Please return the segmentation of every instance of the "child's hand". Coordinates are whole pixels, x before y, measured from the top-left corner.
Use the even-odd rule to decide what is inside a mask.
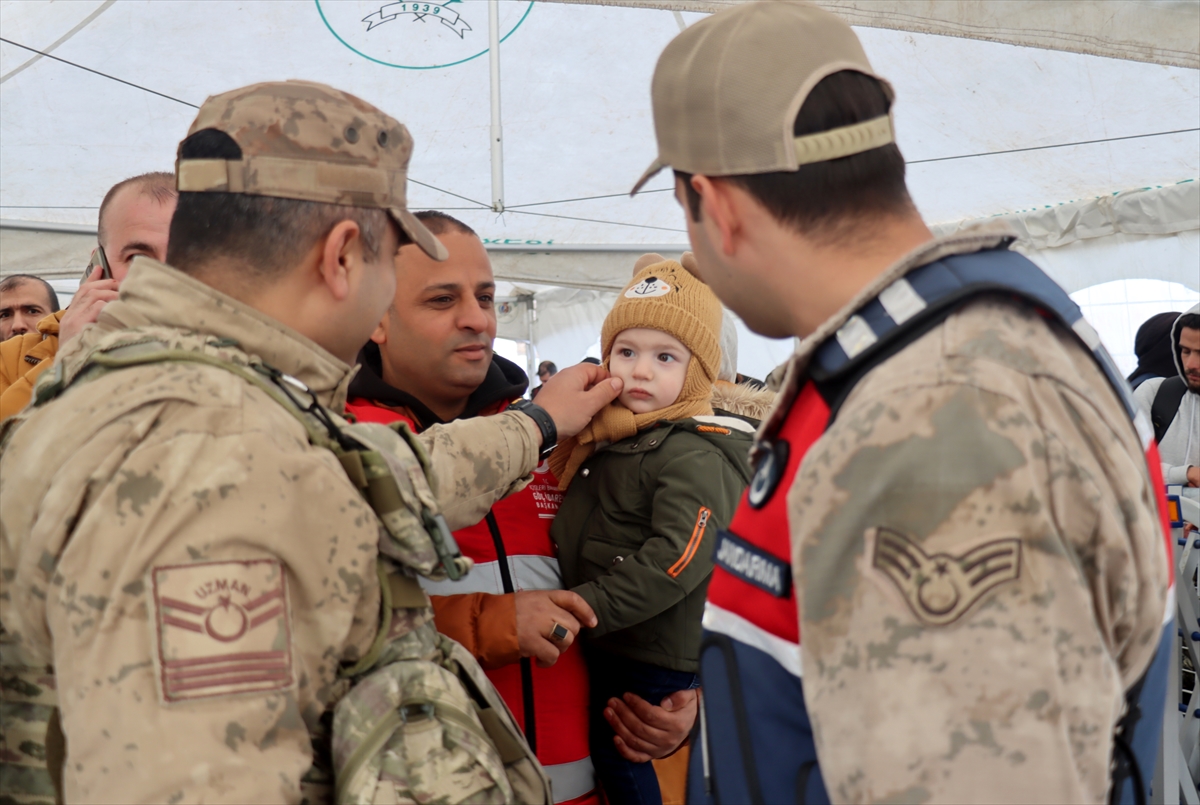
[[[594,415],[618,396],[623,386],[621,379],[610,378],[606,369],[590,364],[580,364],[562,370],[552,377],[542,386],[536,401],[554,420],[560,441],[575,435],[588,425]]]
[[[540,667],[548,667],[554,664],[562,653],[571,645],[581,626],[594,627],[598,621],[592,609],[583,598],[576,593],[565,590],[545,590],[515,593],[517,633],[521,657],[535,657]],[[561,639],[553,634],[556,625],[563,627],[567,633]]]

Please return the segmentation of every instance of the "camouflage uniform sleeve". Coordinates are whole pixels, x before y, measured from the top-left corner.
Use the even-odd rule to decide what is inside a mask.
[[[62,526],[71,537],[57,560],[47,551],[40,562],[49,575],[45,620],[51,637],[68,758],[63,777],[67,802],[300,802],[302,777],[314,762],[310,730],[316,726],[335,685],[338,662],[365,650],[377,627],[378,585],[375,581],[376,522],[331,455],[311,448],[284,412],[270,412],[261,431],[251,410],[202,408],[184,417],[171,417],[169,404],[150,438],[142,437],[154,414],[136,422],[121,442],[104,446],[108,433],[95,434],[103,455],[77,455],[79,467],[63,466],[41,503],[41,522],[78,517]],[[87,489],[83,505],[63,506]],[[78,477],[90,463],[90,477]]]
[[[852,397],[836,423],[808,453],[788,497],[794,563],[800,596],[804,684],[825,783],[834,802],[966,802],[1000,790],[1005,801],[1098,802],[1106,798],[1111,730],[1123,707],[1123,691],[1147,668],[1161,628],[1166,586],[1162,541],[1145,466],[1133,428],[1099,412],[1094,402],[1046,378],[1028,379],[1013,394],[954,383],[892,389],[885,395]]]
[[[523,413],[513,411],[486,417],[476,417],[431,427],[418,435],[431,461],[430,480],[450,529],[455,530],[479,523],[497,501],[525,487],[538,464],[541,435],[532,419]]]

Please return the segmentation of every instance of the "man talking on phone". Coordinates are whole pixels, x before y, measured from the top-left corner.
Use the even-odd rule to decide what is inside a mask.
[[[98,244],[83,280],[69,307],[40,319],[35,331],[5,342],[0,347],[0,420],[18,413],[28,402],[38,375],[52,363],[60,344],[68,341],[96,319],[106,304],[117,298],[119,287],[134,257],[141,255],[157,260],[165,260],[169,225],[177,200],[174,174],[166,172],[152,172],[126,179],[111,187],[101,203],[98,221]]]

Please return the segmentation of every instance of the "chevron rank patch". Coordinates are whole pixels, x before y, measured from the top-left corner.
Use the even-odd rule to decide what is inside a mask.
[[[1020,540],[1013,538],[998,539],[985,542],[958,556],[945,553],[928,554],[906,535],[884,528],[875,528],[867,532],[867,549],[872,568],[895,586],[915,616],[927,626],[947,626],[958,620],[989,591],[1020,576],[1022,547]]]
[[[284,690],[293,684],[290,623],[286,578],[279,560],[264,560],[207,562],[155,567],[151,574],[157,644],[155,662],[162,701],[167,702]]]

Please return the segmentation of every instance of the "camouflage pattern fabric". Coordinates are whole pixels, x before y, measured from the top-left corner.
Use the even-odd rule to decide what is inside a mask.
[[[252,85],[207,98],[187,134],[212,128],[226,133],[240,146],[242,159],[178,159],[176,167],[180,192],[230,192],[386,209],[406,233],[433,259],[446,260],[445,248],[406,207],[406,178],[414,142],[406,126],[373,106],[352,95],[323,84],[296,80]]]
[[[381,595],[375,560],[387,533],[331,451],[311,445],[305,426],[268,394],[220,367],[168,362],[121,369],[67,388],[61,396],[0,426],[0,481],[6,501],[0,513],[0,568],[6,580],[0,614],[17,665],[55,667],[67,752],[63,783],[66,801],[328,802],[328,713],[347,688],[337,671],[368,653],[378,632]],[[139,258],[98,323],[67,344],[58,356],[63,378],[72,378],[98,349],[151,341],[245,366],[260,359],[305,384],[325,408],[341,410],[352,369],[297,333],[165,265]],[[516,412],[433,429],[419,437],[426,469],[452,505],[448,518],[479,518],[537,465],[539,434],[530,419]],[[394,620],[397,630],[432,630],[427,607]],[[50,371],[38,383],[56,382]]]
[[[56,792],[46,763],[46,730],[51,713],[57,702],[54,675],[49,667],[31,667],[18,664],[11,655],[7,636],[0,629],[0,805],[54,805]]]
[[[1148,668],[1165,620],[1168,576],[1155,496],[1139,437],[1104,375],[1075,337],[1025,305],[990,297],[972,301],[867,375],[848,396],[835,422],[807,452],[787,497],[801,627],[804,688],[826,787],[834,802],[1105,802],[1114,728],[1123,711],[1124,693]],[[929,243],[884,274],[858,298],[869,299],[910,269],[950,255],[996,247],[1013,235],[1006,227],[977,229]],[[784,405],[796,395],[813,348],[844,323],[858,300],[799,345],[780,394]],[[778,407],[763,427],[771,429],[781,415]]]
[[[337,802],[358,805],[374,803],[471,803],[552,802],[549,784],[509,710],[487,683],[475,660],[460,646],[429,627],[389,646],[390,660],[362,678],[338,704],[333,721],[333,758],[337,774]],[[468,684],[487,700],[483,708],[464,685],[463,674],[468,675]]]

